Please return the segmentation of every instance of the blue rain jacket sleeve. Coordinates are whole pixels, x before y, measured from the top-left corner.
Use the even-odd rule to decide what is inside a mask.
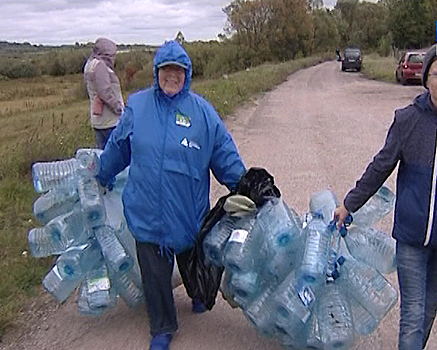
[[[132,111],[128,106],[124,112],[116,127],[113,131],[100,158],[101,161],[99,173],[97,177],[101,184],[104,186],[108,185],[115,176],[130,164],[131,153],[130,138],[132,134],[133,122]]]

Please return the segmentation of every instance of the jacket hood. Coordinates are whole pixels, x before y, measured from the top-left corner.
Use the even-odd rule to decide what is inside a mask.
[[[423,63],[422,72],[422,83],[424,87],[428,89],[427,84],[429,70],[432,63],[436,60],[437,56],[437,44],[434,44],[427,52],[424,59]]]
[[[437,109],[432,102],[430,93],[428,91],[418,96],[414,99],[413,105],[417,106],[420,110],[427,112],[431,112],[435,114],[437,113]]]
[[[106,38],[101,37],[97,39],[93,47],[93,51],[89,59],[95,59],[93,58],[99,59],[105,62],[105,63],[109,68],[114,69],[114,66],[117,48],[116,44],[112,41]]]
[[[167,62],[170,62],[174,64],[178,64],[181,66],[187,67],[185,70],[186,72],[184,85],[181,91],[176,96],[189,91],[191,82],[192,74],[192,65],[191,60],[187,53],[181,45],[176,41],[172,40],[166,42],[158,49],[154,58],[153,67],[154,75],[155,89],[162,91],[159,86],[158,77],[158,66],[160,66]]]

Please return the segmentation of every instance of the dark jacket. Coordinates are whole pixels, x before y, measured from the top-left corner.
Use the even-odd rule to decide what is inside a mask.
[[[355,187],[347,195],[344,201],[346,208],[352,212],[357,211],[381,186],[399,163],[397,182],[395,214],[393,231],[393,235],[398,241],[412,245],[430,245],[437,248],[437,227],[435,199],[436,195],[436,149],[437,111],[431,100],[429,92],[417,96],[412,104],[395,112],[395,118],[388,132],[385,144],[369,165]]]

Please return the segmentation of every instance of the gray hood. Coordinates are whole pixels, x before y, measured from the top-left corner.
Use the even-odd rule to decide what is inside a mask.
[[[424,87],[428,89],[427,84],[429,70],[432,63],[436,60],[437,56],[437,44],[434,44],[427,52],[424,59],[422,70],[422,83]]]
[[[94,59],[94,58],[102,60],[109,68],[114,69],[114,66],[117,48],[116,44],[112,41],[106,38],[101,37],[97,39],[93,47],[93,51],[89,59]]]

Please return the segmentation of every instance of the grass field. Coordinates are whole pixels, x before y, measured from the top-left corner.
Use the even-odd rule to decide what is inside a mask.
[[[71,158],[77,148],[94,146],[94,135],[88,123],[88,105],[81,75],[56,78],[44,77],[36,79],[0,81],[0,119],[2,127],[0,131],[0,317],[0,339],[6,328],[14,323],[21,309],[25,309],[28,303],[42,291],[41,282],[53,262],[54,258],[36,259],[29,255],[27,243],[27,232],[32,228],[38,226],[32,215],[32,204],[37,195],[32,186],[30,172],[33,162]],[[306,58],[275,65],[265,65],[215,80],[194,81],[193,89],[213,103],[221,116],[227,116],[253,95],[269,90],[286,79],[288,75],[301,68],[307,67],[333,57],[326,56]]]
[[[395,73],[397,62],[394,57],[382,57],[374,54],[363,56],[363,68],[362,72],[368,79],[372,79],[389,82],[396,82]]]

